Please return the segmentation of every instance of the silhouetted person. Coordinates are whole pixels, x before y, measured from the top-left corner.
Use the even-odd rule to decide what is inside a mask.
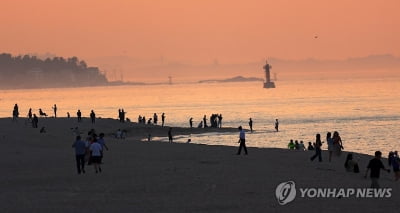
[[[365,175],[365,179],[367,176],[369,171],[371,170],[370,174],[371,182],[371,188],[380,188],[378,181],[378,180],[380,176],[380,170],[382,169],[388,171],[386,172],[390,172],[390,169],[386,169],[383,164],[381,160],[382,153],[380,151],[376,151],[375,153],[375,157],[371,160],[370,159]]]
[[[45,112],[44,113],[40,107],[39,109],[39,114],[41,117],[45,116],[43,117],[47,117],[47,114]]]
[[[203,120],[203,124],[204,128],[207,128],[208,127],[207,122],[206,114],[205,116],[204,114]]]
[[[322,143],[320,138],[320,134],[316,134],[315,150],[315,156],[314,154],[311,158],[311,162],[312,161],[317,157],[319,158],[319,162],[322,162],[321,149]]]
[[[82,120],[82,116],[81,118],[82,114],[81,112],[78,108],[77,114],[78,122],[81,122]]]
[[[172,133],[172,129],[170,126],[168,133],[169,142],[172,143],[173,141]]]
[[[252,118],[249,118],[249,123],[250,131],[253,132],[253,123]]]
[[[158,116],[155,112],[153,116],[153,121],[156,126],[158,121]]]
[[[245,143],[245,132],[242,128],[242,126],[240,126],[238,127],[239,131],[239,144],[240,142],[238,153],[237,151],[237,155],[240,155],[242,147],[243,147],[244,150],[246,155],[248,154],[247,149]]]
[[[28,117],[31,121],[32,117],[32,109],[30,108],[28,112]]]
[[[275,129],[278,133],[279,129],[279,124],[278,119],[276,119],[275,124]]]
[[[311,142],[308,142],[308,145],[307,150],[311,150],[309,151],[314,150],[314,147]]]
[[[222,128],[222,118],[223,120],[222,114],[219,114],[218,117],[218,127],[221,128]]]
[[[162,112],[162,128],[164,125],[165,121],[165,117],[166,117],[164,112],[163,114]]]
[[[67,112],[67,118],[70,118],[70,114],[71,113]]]
[[[193,120],[192,116],[189,120],[190,129],[191,128],[193,128]]]
[[[102,146],[101,155],[100,163],[102,163],[102,160],[104,156],[104,149],[108,151],[109,149],[106,144],[105,141],[104,137],[105,135],[104,133],[100,133],[97,142]],[[121,134],[121,139],[122,137],[122,132]]]
[[[121,121],[123,124],[125,121],[125,115],[126,113],[123,108],[121,111],[122,116]]]
[[[96,119],[95,114],[93,110],[91,110],[90,116],[92,124],[95,124],[95,117]]]
[[[81,174],[81,172],[85,173],[84,166],[85,162],[86,146],[85,142],[81,140],[81,136],[77,136],[75,141],[72,146],[74,148],[75,148],[76,163],[77,169],[78,174]]]
[[[36,114],[33,114],[32,124],[33,128],[38,128],[38,116],[37,118]]]
[[[18,106],[16,103],[14,106],[12,116],[13,114],[13,121],[17,121],[18,115],[19,117],[19,111]]]
[[[53,108],[55,119],[57,116],[57,108],[56,104],[54,104]]]

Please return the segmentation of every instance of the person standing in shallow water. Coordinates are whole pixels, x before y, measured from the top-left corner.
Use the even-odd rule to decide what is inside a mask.
[[[246,156],[248,154],[245,142],[245,132],[242,128],[242,126],[240,126],[238,127],[239,133],[239,144],[240,142],[238,153],[237,151],[237,155],[240,155],[242,147],[244,149],[245,153]]]
[[[278,119],[276,119],[275,124],[275,129],[277,133],[279,130],[279,124]]]
[[[315,150],[315,156],[314,154],[311,158],[311,162],[312,161],[317,157],[318,157],[320,163],[321,161],[322,163],[321,149],[322,143],[320,138],[320,134],[316,134]]]
[[[249,125],[251,133],[253,132],[253,123],[252,118],[249,118]]]
[[[190,129],[191,128],[193,128],[193,120],[192,116],[189,120]]]

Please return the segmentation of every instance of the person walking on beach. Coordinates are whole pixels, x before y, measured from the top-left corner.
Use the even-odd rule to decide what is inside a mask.
[[[316,134],[315,150],[315,156],[314,154],[311,158],[311,162],[312,161],[317,157],[319,158],[319,162],[322,162],[321,149],[322,143],[320,138],[320,134]]]
[[[378,180],[380,176],[380,170],[382,169],[388,171],[386,172],[390,172],[390,169],[386,169],[383,164],[381,160],[382,153],[380,151],[376,151],[375,153],[375,157],[371,160],[370,160],[364,177],[367,178],[368,173],[371,169],[370,175],[371,181],[371,188],[380,188],[378,181]]]
[[[96,118],[95,114],[93,110],[91,110],[90,116],[92,124],[95,124],[95,118]]]
[[[340,137],[338,132],[336,130],[333,134],[333,138],[332,136],[333,142],[333,152],[334,152],[336,156],[340,156],[343,148],[341,137]]]
[[[192,116],[189,120],[190,129],[191,128],[193,128],[193,120]]]
[[[162,113],[162,117],[161,115],[162,121],[162,128],[164,126],[165,120],[165,116],[166,118],[165,113]]]
[[[55,118],[57,118],[57,107],[55,103],[53,107],[52,106],[53,109]]]
[[[278,119],[276,119],[275,124],[275,129],[277,133],[279,130],[279,124]]]
[[[82,114],[80,110],[81,109],[78,109],[77,114],[78,122],[81,122],[82,120],[82,116],[81,118]]]
[[[85,161],[86,148],[86,144],[85,142],[81,140],[81,136],[76,136],[76,139],[72,146],[75,150],[76,159],[76,163],[78,174],[81,174],[81,172],[85,173],[84,167]]]
[[[328,132],[326,138],[328,147],[329,157],[329,162],[331,162],[332,155],[334,150],[334,142],[332,137],[331,136],[331,132]]]
[[[108,152],[109,149],[106,144],[104,138],[105,134],[104,136],[104,133],[100,133],[99,135],[99,139],[98,137],[97,141],[102,147],[100,162],[101,164],[102,162],[102,161],[104,154],[104,150],[105,148]]]
[[[242,126],[240,126],[238,127],[239,133],[239,144],[240,142],[239,148],[237,154],[238,155],[240,155],[242,147],[244,149],[245,153],[246,156],[248,154],[245,142],[245,132],[242,128]]]
[[[249,118],[249,125],[251,133],[253,132],[253,123],[252,118]]]
[[[218,117],[218,127],[221,128],[222,128],[222,118],[223,120],[222,114],[219,114]]]
[[[172,131],[172,127],[170,127],[168,133],[169,142],[172,143],[173,142]]]
[[[102,147],[97,141],[94,136],[92,139],[92,142],[94,143],[91,144],[89,149],[90,151],[90,160],[91,164],[93,164],[95,169],[95,173],[102,172],[101,166],[100,165],[101,161],[101,157]]]

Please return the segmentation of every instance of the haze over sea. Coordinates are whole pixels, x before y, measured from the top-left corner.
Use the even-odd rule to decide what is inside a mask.
[[[88,117],[91,109],[95,111],[97,117],[108,118],[117,118],[119,108],[123,108],[127,112],[126,117],[136,122],[139,115],[145,115],[147,120],[156,112],[161,120],[161,113],[166,113],[166,126],[189,127],[188,119],[194,117],[194,127],[200,122],[203,116],[207,115],[207,123],[212,113],[223,114],[223,127],[236,127],[240,125],[247,129],[249,117],[253,119],[254,133],[247,132],[247,145],[255,147],[276,147],[285,148],[290,139],[303,140],[306,145],[308,141],[315,141],[315,133],[320,133],[324,141],[327,131],[339,131],[342,138],[345,150],[371,154],[378,149],[386,153],[391,150],[400,150],[400,92],[399,79],[354,79],[356,80],[276,81],[276,89],[262,89],[262,82],[234,83],[177,84],[169,85],[92,87],[76,88],[24,90],[0,90],[0,117],[11,117],[13,107],[16,102],[19,106],[21,117],[26,118],[29,108],[33,108],[33,113],[39,114],[37,109],[42,108],[47,114],[52,115],[52,106],[57,103],[58,109],[58,116],[65,117],[68,111],[75,120],[77,108],[81,110],[84,117]],[[177,142],[186,142],[190,136],[193,143],[200,143],[212,145],[222,145],[237,146],[237,133],[213,133],[207,134],[184,136],[175,136]],[[280,132],[274,132],[274,122],[277,117],[280,122]],[[156,138],[160,140],[167,140],[167,138]],[[326,149],[326,143],[322,147]]]

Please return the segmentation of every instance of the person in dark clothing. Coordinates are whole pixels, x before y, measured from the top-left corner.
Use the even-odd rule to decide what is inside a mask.
[[[250,131],[253,132],[253,123],[252,118],[249,118],[249,123]]]
[[[315,152],[315,156],[314,154],[311,158],[311,162],[312,161],[317,157],[319,158],[319,162],[322,162],[321,149],[322,143],[320,138],[320,134],[316,134]]]
[[[390,172],[390,169],[386,169],[383,164],[381,160],[382,153],[380,151],[376,151],[375,153],[375,157],[369,161],[365,175],[365,179],[367,176],[369,171],[371,170],[370,174],[371,182],[371,188],[380,188],[378,181],[378,180],[380,176],[380,170],[382,169],[388,171],[386,172]]]
[[[311,142],[308,142],[308,145],[307,150],[311,150],[309,151],[314,150],[314,147]]]
[[[238,153],[237,151],[237,155],[240,155],[242,147],[244,149],[245,153],[246,156],[248,154],[245,142],[245,132],[242,128],[242,126],[240,126],[238,127],[239,131],[239,144],[240,142]]]
[[[32,124],[33,128],[38,128],[38,116],[37,118],[36,114],[33,115]]]
[[[57,118],[57,108],[56,104],[54,104],[53,109],[55,118]]]
[[[82,141],[80,136],[78,136],[77,135],[76,140],[73,144],[72,147],[75,148],[76,159],[76,163],[78,174],[81,174],[81,172],[85,173],[84,167],[85,161],[85,155],[87,151],[86,145],[85,142]]]
[[[193,119],[192,116],[189,120],[190,128],[193,128]]]
[[[162,121],[162,128],[164,126],[165,120],[165,116],[166,118],[165,113],[162,113],[162,117],[161,115]]]
[[[173,141],[172,133],[172,129],[170,126],[168,133],[169,142],[172,143]]]
[[[203,120],[203,124],[204,128],[207,128],[208,127],[207,122],[206,114],[205,116],[204,114]]]
[[[96,117],[94,112],[95,111],[91,110],[90,116],[92,124],[95,124],[95,117]]]
[[[28,117],[31,121],[32,117],[32,109],[30,108],[28,112]]]
[[[82,114],[81,112],[78,108],[77,114],[78,122],[81,122],[82,120],[82,116],[81,118]]]

